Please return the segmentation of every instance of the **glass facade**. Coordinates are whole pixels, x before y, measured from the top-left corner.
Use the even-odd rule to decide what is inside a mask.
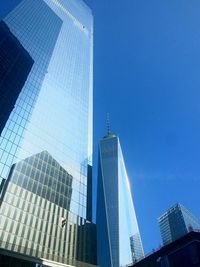
[[[174,241],[187,233],[193,229],[196,230],[196,229],[200,229],[200,225],[197,220],[184,206],[180,204],[176,204],[160,217],[158,218],[159,228],[160,226],[161,237],[164,245],[165,245]]]
[[[144,256],[143,249],[138,226],[135,212],[130,187],[119,140],[117,136],[110,134],[100,141],[99,160],[98,187],[97,206],[97,238],[98,264],[101,266],[117,267],[132,263]]]
[[[2,21],[0,21],[0,135],[13,109],[17,99],[26,81],[28,75],[31,69],[33,64],[33,60],[26,50],[23,47],[17,39],[9,30],[6,24]]]
[[[81,261],[91,262],[92,257],[86,248],[93,245],[92,240],[92,232],[89,231],[95,226],[84,219],[70,212],[70,206],[72,191],[72,185],[73,177],[63,168],[53,158],[47,151],[43,151],[24,160],[14,165],[11,169],[10,174],[5,185],[4,193],[2,197],[0,213],[1,237],[0,244],[2,248],[38,258],[43,258],[54,261],[78,266],[77,258]]]
[[[28,70],[20,68],[23,83],[16,95],[13,110],[8,114],[6,123],[0,137],[0,177],[1,181],[8,180],[4,184],[4,190],[1,197],[0,218],[0,233],[1,247],[34,256],[41,257],[64,263],[78,259],[89,261],[87,248],[81,255],[77,251],[78,244],[85,244],[79,229],[95,228],[87,219],[91,221],[92,207],[90,202],[92,186],[91,176],[92,162],[92,126],[93,70],[93,17],[89,8],[80,0],[22,0],[18,6],[7,15],[3,22],[20,45],[30,57],[32,64]],[[25,222],[19,225],[20,219]],[[20,59],[18,66],[23,63]],[[7,91],[7,85],[3,91]]]
[[[63,1],[23,0],[4,20],[10,30],[16,37],[30,54],[34,61],[34,64],[20,95],[17,100],[15,108],[11,114],[2,133],[0,144],[0,177],[6,178],[12,164],[27,157],[45,150],[49,152],[74,178],[74,192],[72,196],[73,201],[71,207],[72,212],[80,214],[82,217],[86,217],[87,175],[88,164],[91,164],[92,144],[92,55],[93,46],[92,27],[93,20],[89,9],[80,1],[73,1],[71,0]]]

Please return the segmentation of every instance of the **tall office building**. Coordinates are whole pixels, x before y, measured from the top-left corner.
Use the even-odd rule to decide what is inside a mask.
[[[144,256],[143,248],[141,240],[133,202],[131,192],[129,181],[126,170],[122,152],[118,136],[111,134],[108,130],[108,134],[100,141],[99,152],[98,180],[97,199],[97,216],[96,220],[97,226],[97,241],[98,263],[99,266],[108,267],[118,267],[135,262]]]
[[[48,266],[51,262],[82,266],[81,261],[95,263],[95,256],[90,254],[90,248],[94,248],[89,229],[94,233],[95,227],[92,222],[91,188],[92,160],[93,66],[93,17],[89,8],[80,0],[23,0],[2,21],[0,27],[0,75],[2,79],[0,83],[0,124],[1,128],[0,145],[0,177],[2,181],[0,189],[0,252],[15,253],[19,256],[30,257],[36,261],[40,259]]]
[[[194,215],[189,212],[184,206],[178,203],[177,203],[161,216],[158,218],[159,228],[160,226],[161,237],[164,245],[168,244],[176,240],[182,236],[183,236],[193,229],[195,230],[200,229],[200,225]]]

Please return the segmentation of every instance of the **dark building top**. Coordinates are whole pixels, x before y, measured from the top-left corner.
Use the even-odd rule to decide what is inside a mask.
[[[194,267],[192,266],[199,267],[200,265],[200,232],[198,231],[192,231],[175,241],[163,247],[157,251],[146,257],[132,266],[137,267]]]
[[[30,72],[34,62],[30,55],[24,48],[19,41],[10,31],[7,25],[2,21],[0,21],[0,135],[15,105],[17,99],[25,83]]]

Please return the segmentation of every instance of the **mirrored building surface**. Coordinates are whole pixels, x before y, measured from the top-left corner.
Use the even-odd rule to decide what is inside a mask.
[[[46,150],[17,163],[11,169],[10,174],[5,184],[1,200],[0,218],[1,232],[1,237],[0,244],[2,248],[26,255],[30,255],[37,258],[42,258],[75,266],[81,266],[79,261],[82,261],[95,263],[95,245],[93,242],[95,234],[95,225],[72,213],[70,210],[73,177],[63,168],[53,158]]]
[[[92,105],[93,83],[93,17],[90,9],[80,0],[22,0],[5,18],[2,23],[7,31],[7,35],[12,36],[12,47],[7,46],[7,55],[3,54],[0,42],[0,60],[5,61],[16,48],[16,67],[20,79],[18,90],[13,84],[16,75],[13,70],[8,83],[4,85],[1,93],[14,92],[5,99],[11,107],[4,118],[0,118],[0,125],[2,125],[0,140],[0,180],[4,182],[0,188],[1,198],[0,212],[3,217],[0,226],[0,248],[18,251],[26,254],[50,259],[54,261],[63,262],[72,261],[78,258],[89,261],[86,250],[80,257],[80,249],[77,253],[79,233],[85,223],[91,223],[92,215],[91,195],[92,185],[92,123],[93,109]],[[38,229],[37,218],[46,221],[50,220],[53,225],[47,223],[45,229]],[[26,228],[18,228],[16,217],[20,215],[26,221]],[[33,235],[35,241],[31,240],[25,241],[30,234]],[[4,215],[8,208],[10,214]],[[25,243],[21,244],[22,236]],[[4,70],[0,69],[0,76]],[[33,230],[32,234],[27,226]],[[44,221],[41,227],[45,227]],[[48,236],[51,231],[52,237]],[[3,211],[5,204],[7,208]],[[39,237],[36,235],[39,230]],[[80,240],[80,244],[85,242]]]
[[[133,262],[143,257],[143,249],[139,231],[135,212],[131,192],[129,181],[126,170],[120,143],[118,137],[109,133],[109,134],[100,141],[99,152],[99,156],[97,200],[97,233],[98,263],[100,266],[111,267],[109,266],[115,267],[124,266]]]
[[[71,211],[86,217],[87,173],[88,164],[91,164],[92,144],[92,80],[93,66],[92,62],[93,40],[93,18],[90,10],[82,1],[76,0],[66,0],[62,1],[54,0],[24,0],[3,20],[11,32],[18,40],[34,61],[34,63],[18,98],[14,109],[10,115],[4,128],[0,140],[0,178],[7,178],[11,165],[21,160],[45,150],[49,152],[74,178],[74,192],[72,198]]]

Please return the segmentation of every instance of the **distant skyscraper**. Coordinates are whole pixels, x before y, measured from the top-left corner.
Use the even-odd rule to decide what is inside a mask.
[[[115,267],[124,266],[133,262],[144,256],[142,244],[132,198],[129,180],[127,175],[122,152],[119,140],[119,138],[109,132],[100,142],[99,151],[98,181],[97,196],[97,237],[98,265],[105,267]]]
[[[91,223],[92,217],[91,193],[92,185],[92,128],[93,106],[92,98],[93,90],[93,17],[89,8],[80,0],[22,0],[18,6],[9,13],[0,25],[0,135],[0,178],[3,182],[0,188],[1,193],[0,210],[0,249],[50,261],[75,265],[79,264],[76,260],[94,263],[95,259],[89,255],[89,248],[94,248],[93,242],[84,231],[89,232],[90,224],[93,234],[96,227]]]
[[[187,233],[193,229],[196,230],[196,229],[200,229],[200,225],[194,215],[189,212],[184,206],[178,203],[172,207],[165,213],[160,217],[158,219],[158,223],[159,223],[162,240],[164,245],[174,241]]]

